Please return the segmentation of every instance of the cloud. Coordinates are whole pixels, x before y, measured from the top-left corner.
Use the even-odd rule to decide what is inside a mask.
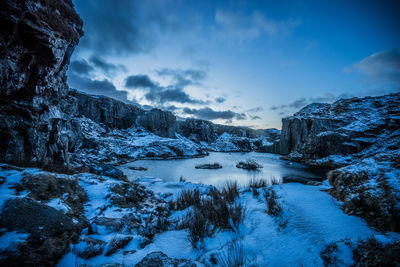
[[[251,120],[261,120],[262,118],[261,117],[256,115],[257,116],[250,116]]]
[[[190,97],[186,92],[184,92],[182,88],[168,87],[158,87],[154,88],[151,88],[150,91],[145,94],[145,98],[153,103],[162,104],[173,102],[184,104],[207,104],[208,102]]]
[[[168,76],[172,77],[172,81],[175,86],[180,87],[185,87],[191,85],[200,85],[202,81],[206,79],[207,78],[207,74],[204,70],[190,69],[183,70],[181,69],[176,69],[164,68],[159,70],[158,69],[157,74],[160,76]]]
[[[84,21],[84,28],[85,34],[80,43],[79,48],[88,49],[93,50],[102,54],[117,54],[119,55],[149,52],[156,44],[161,34],[168,33],[174,34],[178,32],[183,28],[185,24],[179,22],[170,9],[175,7],[167,1],[132,1],[116,0],[112,1],[100,0],[86,0],[84,1],[74,1],[79,14]]]
[[[73,72],[78,73],[81,75],[85,75],[86,76],[90,75],[91,73],[94,69],[85,59],[77,59],[79,60],[74,60],[70,63],[69,68],[69,70]]]
[[[249,109],[245,112],[251,113],[254,113],[263,111],[264,110],[263,107],[257,107]]]
[[[182,113],[189,115],[194,115],[196,118],[208,120],[214,120],[219,119],[230,120],[235,119],[240,120],[244,120],[247,118],[245,113],[237,113],[230,110],[220,111],[216,111],[208,107],[204,107],[206,108],[196,109],[184,108]]]
[[[117,65],[110,63],[99,57],[94,55],[89,60],[94,66],[102,71],[106,76],[111,77],[115,76],[115,74],[119,71],[126,71],[126,67],[125,67],[122,65]]]
[[[273,37],[282,36],[287,36],[291,35],[292,31],[301,24],[301,21],[297,19],[291,19],[279,21],[268,18],[263,14],[257,11],[255,11],[249,15],[240,14],[224,10],[217,10],[215,16],[215,20],[219,28],[219,35],[233,38],[242,41],[253,40],[263,36]]]
[[[130,75],[132,76],[128,76],[125,80],[125,87],[130,88],[149,88],[149,89],[158,87],[159,86],[146,75]]]
[[[158,83],[154,81],[147,75],[134,75],[128,76],[125,80],[125,88],[141,88],[149,90],[144,94],[144,98],[156,105],[164,105],[171,102],[186,104],[197,104],[201,105],[208,104],[209,101],[200,100],[192,97],[184,91],[184,88],[189,85],[197,85],[208,76],[204,71],[191,69],[184,70],[180,69],[169,69],[165,68],[157,71],[158,76],[172,76],[172,84],[168,86],[162,86]]]
[[[345,72],[355,72],[360,73],[364,75],[372,82],[378,84],[387,84],[397,88],[398,90],[400,85],[400,53],[399,49],[394,49],[390,50],[382,51],[371,55],[354,64],[350,68],[345,68]]]
[[[101,95],[116,99],[128,103],[135,103],[127,99],[128,92],[126,91],[117,90],[113,83],[106,79],[100,80],[92,79],[88,77],[76,75],[73,71],[68,77],[68,83],[70,87],[89,94],[97,95]]]
[[[224,103],[226,100],[226,98],[222,97],[217,97],[215,100],[216,103]]]
[[[276,106],[273,106],[269,109],[274,110],[295,109],[299,109],[309,104],[314,103],[327,103],[335,101],[341,98],[347,98],[353,96],[350,94],[346,93],[338,95],[337,96],[330,93],[326,93],[322,95],[317,97],[302,98],[296,100],[290,103]],[[278,114],[282,115],[286,112],[281,112]]]

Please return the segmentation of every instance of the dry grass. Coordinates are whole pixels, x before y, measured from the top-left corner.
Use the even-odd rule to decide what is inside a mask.
[[[279,215],[282,210],[282,209],[281,205],[277,202],[277,198],[276,194],[274,190],[270,188],[264,190],[264,196],[267,206],[267,213],[270,215],[275,216]]]
[[[235,239],[232,242],[229,246],[228,250],[218,253],[216,259],[218,266],[227,267],[233,267],[246,266],[246,265],[249,261],[243,248],[242,240]]]
[[[193,207],[193,211],[188,213],[185,217],[181,218],[177,223],[177,228],[180,229],[189,228],[189,239],[194,248],[198,247],[198,243],[206,237],[211,236],[216,229],[226,229],[236,231],[240,223],[243,223],[245,215],[245,209],[243,205],[235,200],[239,193],[237,182],[229,182],[220,190],[212,188],[207,196],[201,197],[199,191],[195,189],[191,191],[187,190],[182,191],[176,202],[172,205],[178,209],[185,209],[189,207]]]

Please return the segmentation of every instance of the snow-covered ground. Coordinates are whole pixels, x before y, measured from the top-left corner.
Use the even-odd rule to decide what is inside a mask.
[[[211,237],[205,239],[200,249],[194,249],[189,241],[187,229],[179,230],[170,229],[156,235],[151,243],[141,248],[133,235],[133,240],[122,250],[109,257],[102,255],[81,262],[90,264],[119,263],[134,265],[143,259],[148,253],[160,251],[172,258],[196,260],[199,265],[208,264],[212,254],[222,257],[229,254],[229,248],[233,242],[240,242],[247,261],[258,266],[286,266],[305,265],[325,266],[320,254],[330,243],[340,242],[343,251],[340,255],[341,265],[348,266],[352,264],[352,249],[358,241],[366,239],[375,233],[362,219],[344,214],[340,208],[340,204],[327,193],[320,190],[327,189],[327,185],[317,186],[307,186],[298,184],[273,185],[283,209],[282,215],[275,217],[266,214],[267,207],[261,193],[257,198],[248,188],[241,188],[239,197],[236,201],[241,202],[246,208],[246,215],[244,223],[235,231],[218,231]],[[154,192],[156,198],[169,201],[176,200],[181,190],[198,188],[202,194],[208,193],[208,186],[194,184],[183,182],[171,182],[165,183],[160,180],[147,178],[137,181]],[[72,251],[60,261],[59,266],[74,266],[76,256]],[[92,236],[106,242],[116,234],[103,232]],[[175,211],[169,215],[169,220],[173,222],[178,216],[184,216],[185,212]],[[122,217],[126,211],[122,210],[108,215],[115,217]],[[98,196],[92,198],[94,203],[92,207],[98,206]],[[91,190],[97,192],[97,188],[86,188],[91,196]],[[123,251],[137,251],[131,254]],[[283,221],[287,222],[285,226],[281,226]],[[107,211],[103,216],[107,216]]]
[[[83,215],[90,224],[83,229],[78,243],[70,245],[69,252],[59,261],[58,266],[74,266],[81,264],[97,265],[108,263],[117,263],[132,266],[138,263],[150,253],[161,252],[172,258],[190,260],[199,266],[208,265],[215,261],[222,261],[239,253],[247,263],[259,266],[325,266],[321,256],[329,245],[335,244],[335,261],[342,266],[349,266],[353,263],[352,252],[360,240],[364,240],[372,236],[387,243],[400,241],[399,235],[391,233],[384,235],[375,232],[361,218],[345,214],[341,208],[341,203],[332,198],[325,190],[329,188],[327,182],[319,186],[309,186],[295,183],[275,185],[270,188],[275,191],[282,210],[278,215],[268,215],[267,206],[263,193],[268,188],[258,188],[256,194],[248,187],[241,187],[235,202],[245,207],[245,214],[243,222],[229,230],[217,228],[194,248],[189,240],[189,230],[178,226],[178,222],[193,211],[192,207],[181,210],[174,209],[170,203],[176,202],[183,190],[198,190],[203,198],[210,194],[211,186],[180,181],[166,182],[156,178],[142,178],[133,183],[128,181],[87,173],[82,173],[73,175],[55,174],[33,169],[16,168],[6,165],[1,165],[0,176],[5,178],[0,186],[2,203],[11,198],[32,198],[28,191],[18,192],[14,190],[24,176],[51,175],[58,179],[70,179],[76,181],[87,194],[87,200],[84,204]],[[15,251],[20,243],[24,241],[30,233],[14,231],[3,230],[1,251]],[[78,217],[70,212],[73,207],[69,207],[65,195],[45,201],[37,200],[72,217],[73,223],[78,223]]]

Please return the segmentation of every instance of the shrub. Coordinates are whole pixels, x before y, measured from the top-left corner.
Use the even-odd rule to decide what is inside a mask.
[[[249,183],[249,187],[252,188],[259,188],[266,187],[270,184],[268,184],[267,180],[266,180],[262,178],[254,178],[250,179]]]
[[[251,159],[247,159],[245,162],[241,161],[238,163],[237,163],[236,167],[239,168],[250,170],[256,170],[263,167],[261,165],[255,161]]]
[[[226,181],[224,186],[222,187],[221,191],[222,195],[226,201],[227,200],[229,203],[233,203],[235,199],[239,194],[239,187],[237,181]]]
[[[221,192],[215,188],[210,189],[208,196],[201,198],[198,190],[196,189],[191,191],[187,190],[183,190],[175,205],[179,209],[184,209],[193,206],[195,211],[189,213],[177,222],[177,228],[180,229],[189,228],[189,239],[192,245],[196,248],[199,241],[202,241],[206,236],[211,236],[213,231],[218,228],[223,229],[229,229],[236,231],[240,223],[244,222],[245,210],[242,204],[234,201],[238,194],[238,187],[236,182],[227,184],[230,186],[225,186]]]
[[[209,236],[208,227],[208,222],[206,217],[204,216],[202,211],[196,208],[195,209],[191,217],[191,223],[189,227],[189,241],[191,242],[192,246],[196,248],[199,241],[203,240],[206,236]]]
[[[176,209],[181,210],[185,209],[191,206],[199,206],[200,204],[200,193],[198,189],[193,189],[195,190],[183,190],[178,198],[175,203],[176,207]]]
[[[229,246],[228,250],[226,252],[222,252],[217,254],[217,262],[218,266],[227,267],[233,267],[246,266],[246,265],[249,261],[243,248],[242,240],[234,239]]]
[[[264,190],[264,196],[267,206],[267,212],[269,215],[276,216],[282,211],[282,209],[281,205],[277,202],[277,198],[276,194],[274,190],[270,188],[266,189],[268,190]]]

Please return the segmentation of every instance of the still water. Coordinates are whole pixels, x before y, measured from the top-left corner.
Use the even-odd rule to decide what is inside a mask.
[[[159,178],[165,181],[175,181],[180,180],[181,176],[184,180],[196,183],[209,184],[219,186],[229,180],[235,180],[241,185],[247,185],[250,179],[264,179],[270,182],[274,180],[281,183],[288,179],[316,180],[320,181],[326,178],[326,169],[322,169],[279,159],[280,156],[275,154],[251,152],[245,153],[232,153],[210,152],[209,156],[202,158],[163,160],[140,160],[123,165],[121,168],[130,180],[142,177],[154,177]],[[251,158],[264,167],[256,171],[246,170],[237,168],[236,165],[239,161],[244,161]],[[201,164],[214,163],[216,162],[223,166],[221,169],[197,169],[194,167]],[[128,169],[131,166],[148,168],[144,171],[139,171]]]

